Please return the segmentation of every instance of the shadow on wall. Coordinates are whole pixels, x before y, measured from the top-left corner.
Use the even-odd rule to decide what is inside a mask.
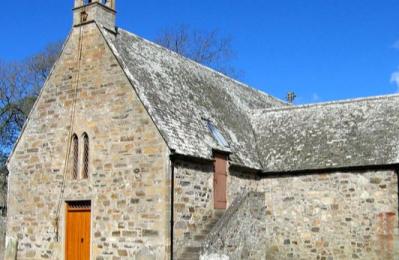
[[[7,198],[7,178],[8,172],[4,166],[0,171],[0,259],[4,259],[5,245],[6,225],[6,212],[7,206],[6,208]]]
[[[5,245],[5,217],[1,217],[0,215],[0,259],[4,259]],[[0,210],[1,212],[1,208]]]

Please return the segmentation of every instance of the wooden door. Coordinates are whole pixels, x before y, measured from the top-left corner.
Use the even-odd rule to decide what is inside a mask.
[[[226,209],[227,205],[227,156],[222,154],[215,154],[214,171],[214,205],[215,209]]]
[[[91,211],[90,202],[75,202],[73,203],[69,203],[67,207],[66,226],[66,260],[90,260],[90,241]]]

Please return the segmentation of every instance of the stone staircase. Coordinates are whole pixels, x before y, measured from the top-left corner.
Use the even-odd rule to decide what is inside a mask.
[[[222,216],[224,215],[225,211],[226,210],[215,210],[215,211],[212,218],[208,220],[208,221],[204,226],[202,230],[197,234],[194,235],[194,240],[181,251],[182,253],[178,255],[179,256],[174,259],[179,260],[199,260],[200,256],[200,252],[202,248],[202,245],[205,240],[210,232],[214,227]]]
[[[202,244],[200,253],[205,257],[215,255],[229,259],[266,259],[267,245],[265,235],[267,231],[266,226],[266,217],[265,193],[257,192],[246,192],[235,198],[230,206],[208,234]]]

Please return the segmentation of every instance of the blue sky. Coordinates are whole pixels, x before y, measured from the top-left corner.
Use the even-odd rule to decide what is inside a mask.
[[[233,46],[237,54],[233,65],[245,73],[241,80],[250,85],[283,99],[288,91],[293,90],[298,94],[297,103],[317,102],[358,97],[396,93],[399,88],[399,28],[398,23],[399,1],[395,0],[249,0],[145,0],[117,0],[118,26],[149,39],[154,39],[160,30],[178,24],[186,24],[201,30],[218,29],[222,34],[233,37]],[[17,1],[3,1],[0,22],[3,26],[0,47],[0,59],[10,60],[23,58],[42,49],[47,43],[65,38],[71,28],[73,0],[68,0],[21,0]]]

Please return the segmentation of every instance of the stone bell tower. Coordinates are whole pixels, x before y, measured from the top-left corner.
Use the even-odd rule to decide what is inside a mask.
[[[108,29],[114,31],[115,29],[115,17],[116,19],[115,2],[117,0],[75,0],[73,12],[74,12],[73,23],[74,26],[79,26],[87,23],[96,22],[102,25]]]

